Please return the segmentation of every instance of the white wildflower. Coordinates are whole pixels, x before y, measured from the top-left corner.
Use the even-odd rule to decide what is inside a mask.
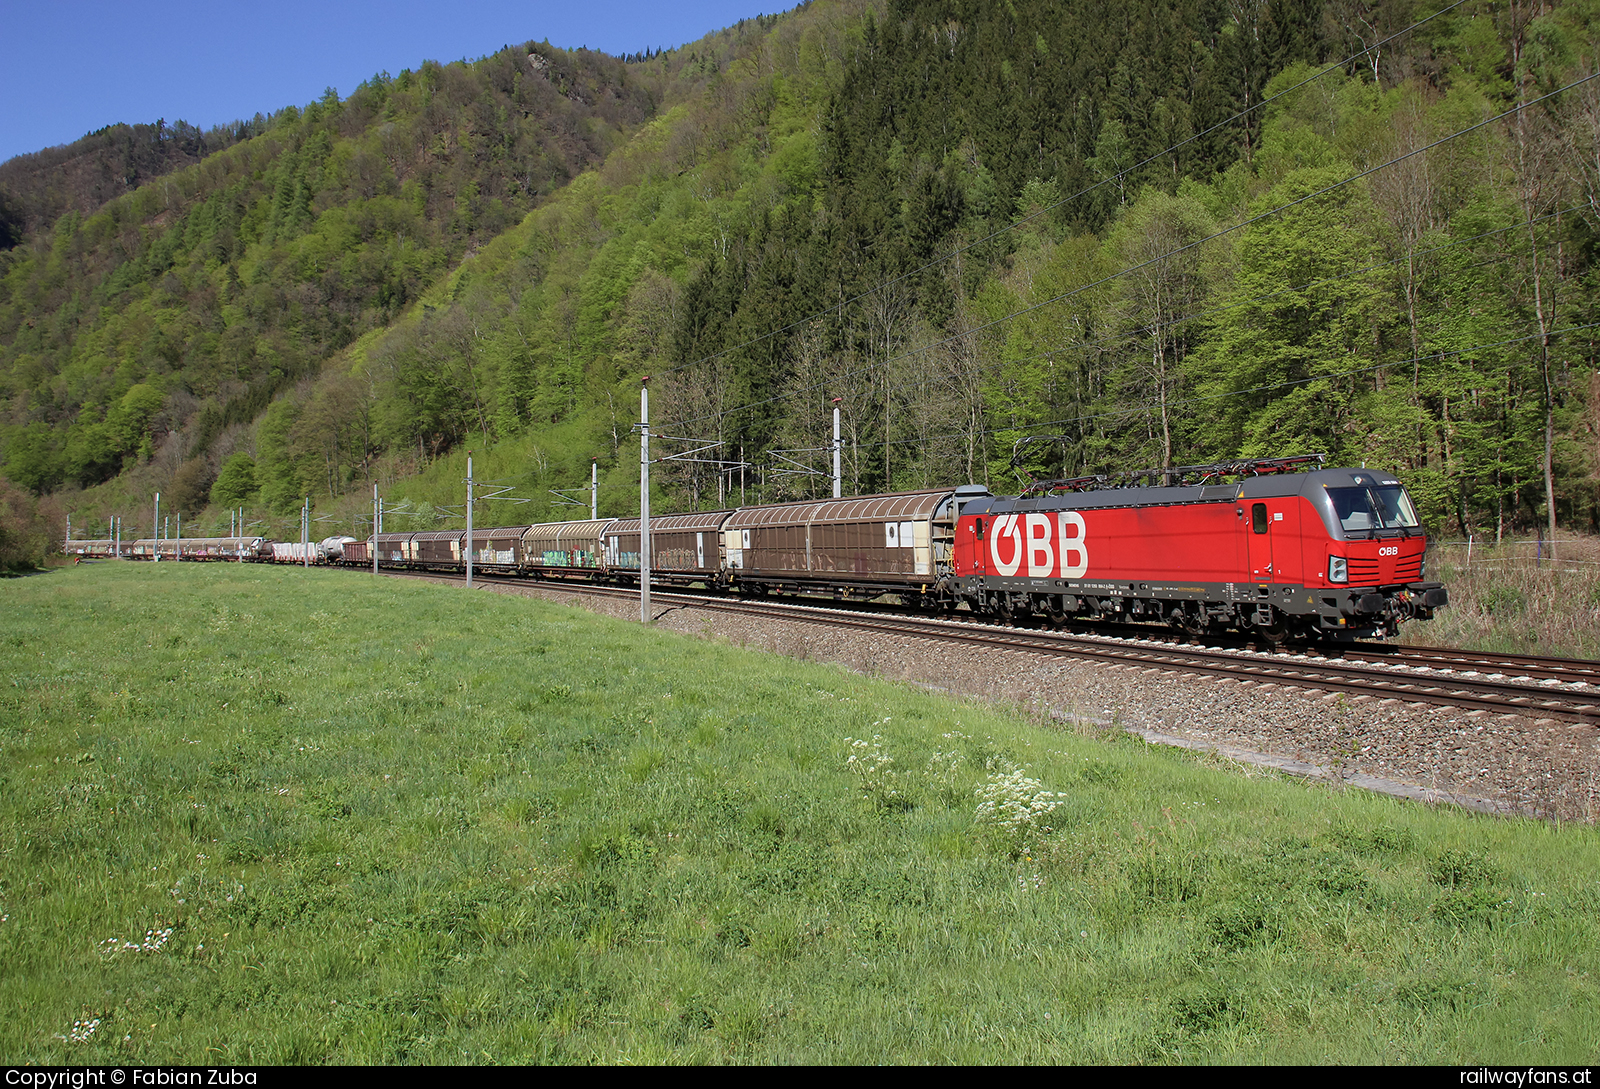
[[[158,953],[164,948],[174,933],[175,927],[148,928],[142,941],[121,941],[115,937],[106,939],[100,943],[98,948],[101,954],[109,957],[123,952],[144,953]]]
[[[935,750],[929,758],[927,772],[930,779],[944,787],[952,789],[956,787],[960,769],[964,763],[964,757],[958,750],[942,751]]]
[[[87,1020],[78,1020],[74,1022],[68,1034],[56,1034],[55,1038],[72,1043],[85,1043],[97,1030],[101,1024],[101,1019],[94,1018]]]
[[[881,735],[875,733],[870,740],[850,738],[845,739],[852,751],[845,763],[859,775],[862,792],[882,805],[902,796],[896,784],[898,776],[893,766],[895,760],[883,750]]]
[[[1026,769],[1013,767],[1007,770],[993,772],[976,793],[980,801],[975,812],[976,823],[994,826],[1019,846],[1031,836],[1048,834],[1055,829],[1044,821],[1065,801],[1066,795],[1044,790],[1040,780],[1027,777]]]

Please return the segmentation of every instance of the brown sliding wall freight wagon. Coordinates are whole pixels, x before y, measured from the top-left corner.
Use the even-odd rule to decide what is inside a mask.
[[[715,581],[722,569],[720,527],[732,512],[718,511],[655,517],[651,519],[651,560],[652,580],[681,584]],[[637,572],[640,568],[641,522],[636,518],[615,521],[603,534],[606,565],[615,573]]]
[[[867,596],[887,592],[930,592],[942,574],[947,574],[954,523],[954,497],[950,488],[933,491],[815,501],[737,510],[723,525],[724,551],[730,580],[801,588],[824,582],[837,596]]]

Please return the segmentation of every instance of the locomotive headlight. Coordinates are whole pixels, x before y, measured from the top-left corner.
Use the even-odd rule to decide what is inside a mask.
[[[1328,575],[1329,581],[1335,583],[1348,583],[1348,565],[1345,557],[1333,556],[1329,559]]]

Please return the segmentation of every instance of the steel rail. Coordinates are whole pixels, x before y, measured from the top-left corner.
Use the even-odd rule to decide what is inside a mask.
[[[1449,648],[1400,644],[1379,649],[1351,648],[1344,651],[1343,658],[1378,663],[1397,660],[1415,666],[1556,680],[1568,683],[1600,685],[1600,662],[1578,659],[1466,651]]]

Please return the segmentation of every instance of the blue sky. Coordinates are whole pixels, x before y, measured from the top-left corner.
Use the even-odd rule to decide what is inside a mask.
[[[260,3],[121,0],[3,0],[6,55],[0,66],[0,160],[74,140],[108,124],[183,120],[204,128],[315,99],[330,85],[343,97],[376,72],[416,68],[425,58],[446,62],[488,54],[506,45],[545,39],[561,47],[587,46],[615,54],[681,45],[745,18],[793,6],[794,0],[770,0],[764,9],[759,0],[585,0],[581,2],[474,0],[360,2],[288,0]]]

